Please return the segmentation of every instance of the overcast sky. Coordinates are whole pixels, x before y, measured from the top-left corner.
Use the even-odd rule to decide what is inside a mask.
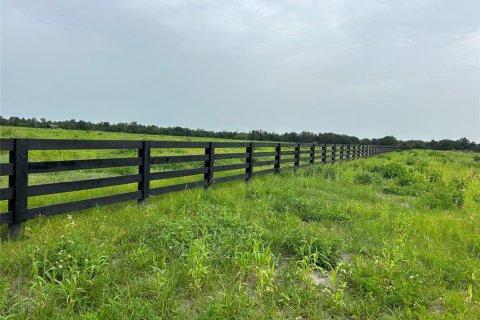
[[[117,122],[136,122],[161,126],[181,126],[211,130],[246,130],[336,132],[371,138],[393,134],[401,139],[466,138],[480,142],[480,8],[478,0],[317,0],[234,1],[170,0],[51,1],[1,0],[1,112],[2,116],[41,117],[57,120],[69,119]]]

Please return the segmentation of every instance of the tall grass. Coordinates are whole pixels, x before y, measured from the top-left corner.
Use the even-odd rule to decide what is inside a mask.
[[[248,183],[236,182],[214,186],[208,190],[194,190],[150,198],[144,207],[132,203],[120,204],[31,221],[25,224],[24,239],[16,242],[2,241],[0,245],[0,318],[11,319],[343,319],[480,319],[480,163],[469,153],[413,150],[335,165],[317,166],[302,170],[257,178]],[[89,133],[78,133],[83,138],[88,138]]]

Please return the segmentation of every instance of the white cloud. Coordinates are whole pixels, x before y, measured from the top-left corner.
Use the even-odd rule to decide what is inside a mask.
[[[136,121],[164,125],[181,125],[211,129],[247,129],[258,128],[281,131],[302,130],[345,132],[362,136],[376,136],[393,132],[401,137],[420,138],[467,136],[478,140],[479,116],[464,117],[462,125],[452,125],[449,120],[456,114],[479,115],[479,20],[476,0],[456,2],[444,0],[401,1],[307,0],[230,0],[220,1],[182,0],[62,1],[5,0],[3,4],[2,19],[2,113],[26,116],[63,117],[67,112],[69,117],[111,121]],[[307,119],[292,121],[291,110],[310,112]],[[364,127],[356,125],[358,121],[375,119],[379,126]],[[139,105],[149,111],[144,114],[129,111]],[[325,115],[334,120],[327,122],[318,122]],[[247,114],[258,114],[254,123]],[[409,128],[405,129],[405,119],[409,117]],[[95,113],[88,112],[86,105],[94,109]],[[354,112],[356,117],[348,118],[349,112]],[[211,123],[211,117],[222,120]]]

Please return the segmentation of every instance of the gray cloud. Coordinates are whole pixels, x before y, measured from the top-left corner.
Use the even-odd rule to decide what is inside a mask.
[[[48,1],[4,0],[2,4],[2,115],[34,116],[56,119],[74,118],[96,121],[135,121],[163,126],[176,125],[216,130],[241,130],[260,129],[278,131],[330,131],[370,137],[392,134],[401,138],[457,138],[464,136],[480,142],[480,16],[477,1],[406,0],[376,1],[333,0],[321,1],[295,0],[259,1],[142,0],[138,1]]]

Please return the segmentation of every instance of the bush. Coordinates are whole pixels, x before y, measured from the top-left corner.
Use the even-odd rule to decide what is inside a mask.
[[[387,194],[402,195],[417,196],[425,191],[426,187],[423,181],[422,176],[411,172],[406,172],[406,173],[393,181],[390,185],[383,188],[383,192]]]
[[[426,208],[431,209],[439,209],[448,210],[463,207],[465,200],[464,190],[466,186],[465,181],[461,180],[455,180],[448,184],[444,183],[438,184],[428,193],[423,197],[423,202]]]
[[[408,173],[406,169],[403,165],[399,163],[394,162],[392,163],[388,163],[381,167],[381,171],[383,175],[383,177],[388,179],[399,178],[404,176]]]
[[[399,177],[398,176],[397,184],[403,187],[410,186],[414,185],[418,183],[420,179],[414,174],[409,172],[407,172]]]

